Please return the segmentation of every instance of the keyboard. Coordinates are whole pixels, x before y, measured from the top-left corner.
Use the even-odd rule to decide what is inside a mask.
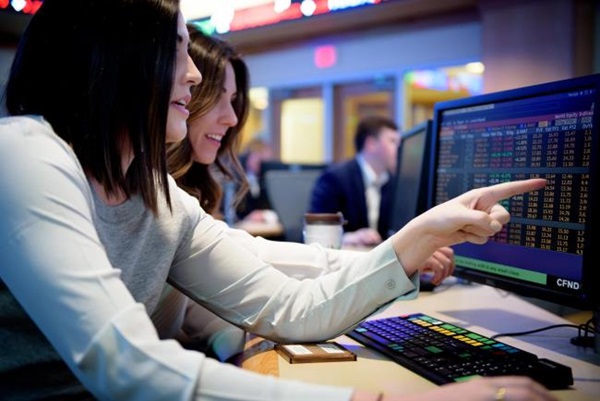
[[[574,383],[571,368],[548,359],[538,358],[536,355],[425,314],[414,314],[364,321],[346,335],[364,345],[378,351],[404,367],[439,385],[454,382],[458,382],[481,376],[516,375],[528,376],[550,389],[566,389]]]

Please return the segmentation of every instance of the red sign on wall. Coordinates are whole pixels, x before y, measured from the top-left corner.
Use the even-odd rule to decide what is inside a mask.
[[[41,7],[43,0],[0,0],[0,10],[4,10],[17,13],[26,14],[34,14]]]

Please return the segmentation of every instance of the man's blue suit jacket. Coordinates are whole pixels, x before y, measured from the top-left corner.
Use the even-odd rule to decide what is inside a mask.
[[[356,159],[329,166],[317,180],[313,188],[309,211],[315,213],[329,213],[342,212],[347,223],[344,227],[344,231],[351,232],[363,228],[369,227],[365,193],[365,188],[361,169]],[[390,221],[393,204],[393,179],[390,179],[382,188],[380,211],[378,223],[378,231],[383,239],[388,238],[389,234]]]

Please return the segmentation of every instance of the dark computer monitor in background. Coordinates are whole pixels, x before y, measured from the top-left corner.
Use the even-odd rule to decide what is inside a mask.
[[[600,271],[592,262],[594,248],[600,244],[600,209],[592,206],[600,202],[599,140],[600,134],[600,75],[593,75],[467,98],[437,103],[434,109],[434,155],[431,186],[432,204],[438,204],[474,188],[512,180],[542,177],[548,181],[545,189],[517,196],[502,203],[511,212],[511,220],[502,231],[484,245],[462,244],[454,247],[457,265],[455,275],[473,281],[508,290],[518,294],[578,308],[599,310]]]
[[[402,133],[402,139],[398,150],[396,171],[393,180],[393,209],[391,213],[390,229],[389,236],[397,231],[413,218],[426,210],[428,205],[429,175],[431,157],[432,121],[427,120]]]
[[[265,179],[265,175],[270,171],[292,171],[315,170],[322,170],[328,165],[324,163],[294,163],[284,162],[280,160],[262,160],[260,168],[259,177],[258,177],[260,184],[261,188],[266,188]]]
[[[266,160],[261,162],[260,175],[263,176],[267,171],[274,170],[286,170],[290,171],[311,170],[315,169],[320,170],[324,169],[328,165],[323,163],[291,163],[285,162],[278,160]]]

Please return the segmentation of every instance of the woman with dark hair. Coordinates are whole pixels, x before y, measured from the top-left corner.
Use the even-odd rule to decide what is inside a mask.
[[[0,120],[0,339],[0,389],[3,400],[291,400],[312,399],[356,401],[399,400],[400,396],[376,394],[362,390],[292,382],[256,374],[206,358],[202,353],[186,350],[174,341],[160,341],[148,315],[155,310],[166,281],[226,320],[274,341],[315,341],[336,336],[387,303],[415,289],[414,279],[417,268],[435,249],[464,241],[481,243],[500,229],[510,216],[497,200],[544,186],[544,180],[519,181],[473,190],[425,213],[341,273],[300,282],[281,273],[227,236],[223,225],[198,208],[198,202],[176,186],[166,169],[165,142],[181,141],[186,136],[190,88],[200,83],[201,77],[188,55],[189,36],[176,0],[46,0],[31,21],[17,51],[7,85],[6,104],[10,117]],[[500,377],[444,386],[411,399],[488,400],[501,388],[511,400],[553,400],[543,388],[527,378]]]

